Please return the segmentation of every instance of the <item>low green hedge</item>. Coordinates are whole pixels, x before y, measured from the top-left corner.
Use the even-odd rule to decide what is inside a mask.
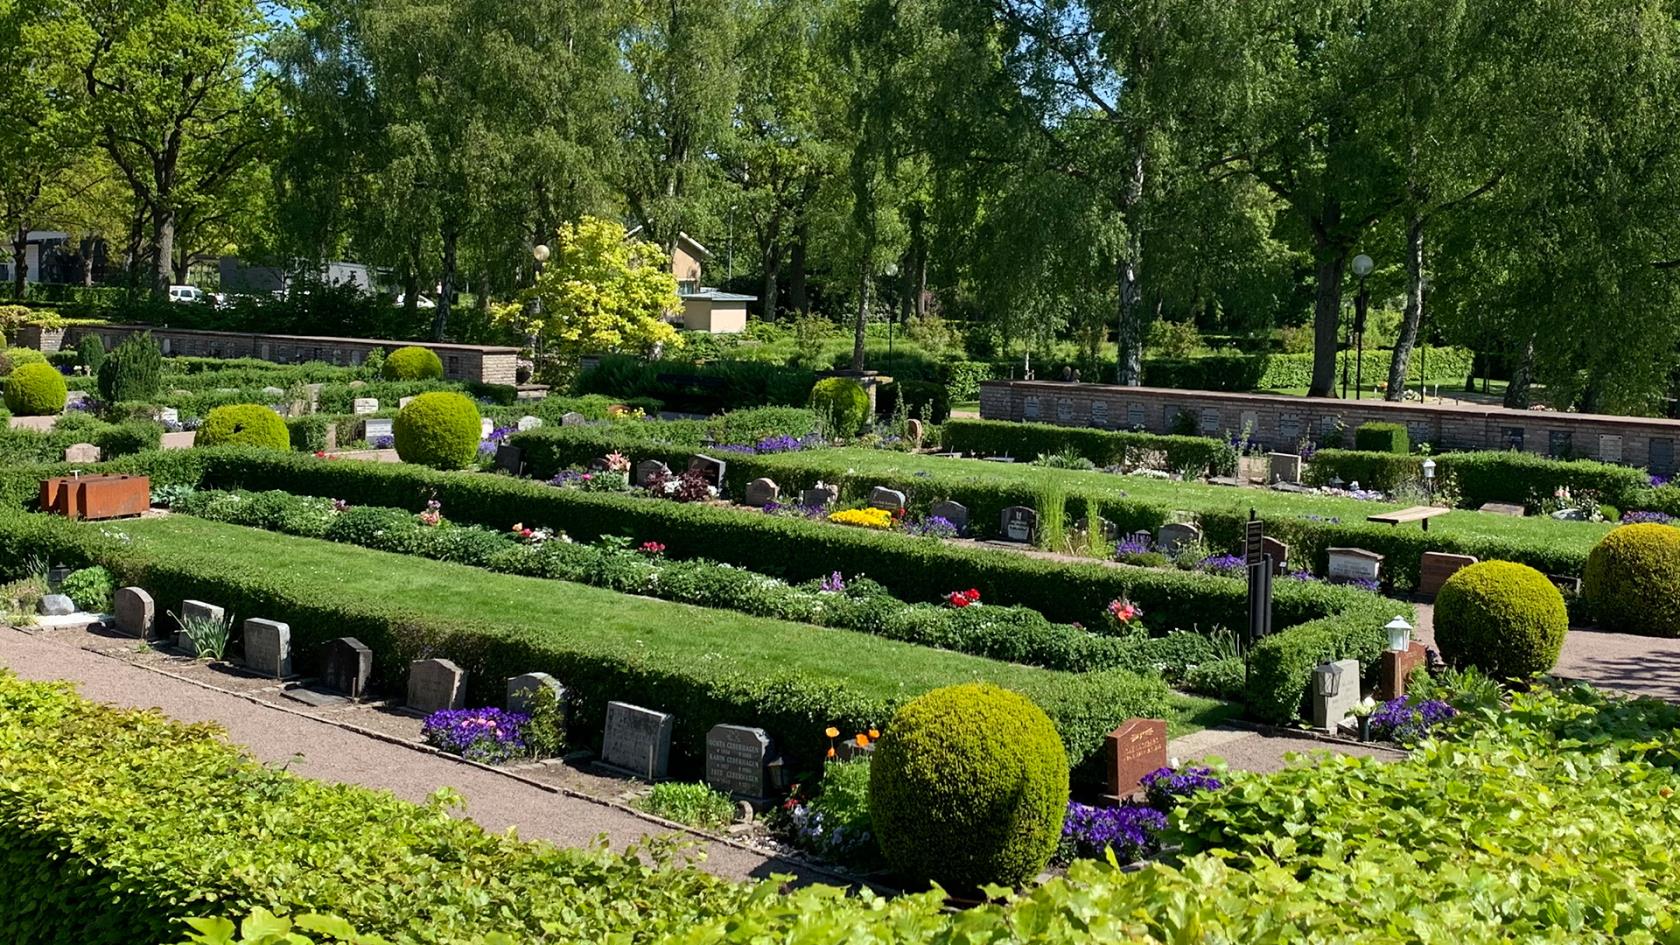
[[[947,421],[940,429],[945,450],[985,456],[1007,456],[1027,461],[1041,454],[1075,453],[1100,466],[1141,464],[1148,461],[1171,470],[1228,475],[1236,469],[1237,453],[1228,441],[1214,438],[1111,431],[1037,423],[960,419]]]
[[[1414,485],[1422,481],[1421,463],[1425,457],[1384,452],[1332,449],[1321,449],[1312,454],[1310,461],[1303,466],[1302,479],[1307,485],[1324,486],[1337,479],[1346,485],[1357,482],[1362,489],[1392,492],[1401,486]],[[1438,464],[1446,457],[1437,457]]]
[[[1240,391],[1306,388],[1311,384],[1313,355],[1309,353],[1222,354],[1180,359],[1145,359],[1142,382],[1147,386],[1186,389]],[[1469,350],[1460,348],[1422,348],[1415,350],[1408,364],[1408,383],[1461,381],[1469,372],[1473,355]],[[1381,379],[1387,377],[1391,359],[1391,350],[1366,350],[1362,363],[1364,377]]]
[[[1381,422],[1369,422],[1361,425],[1354,430],[1355,449],[1362,451],[1382,452],[1399,455],[1409,455],[1411,451],[1407,428],[1403,423]]]
[[[1534,510],[1561,486],[1577,493],[1585,490],[1598,491],[1602,502],[1622,509],[1638,508],[1664,511],[1664,489],[1650,489],[1648,475],[1641,469],[1589,460],[1557,460],[1518,451],[1477,451],[1434,455],[1438,486],[1456,494],[1459,506],[1473,509],[1490,502],[1520,504]],[[1391,491],[1401,485],[1422,483],[1422,456],[1367,451],[1322,449],[1313,455],[1303,474],[1308,484],[1323,485],[1335,477],[1350,483],[1356,481],[1364,488]],[[1663,487],[1673,492],[1674,507],[1680,510],[1680,489]]]

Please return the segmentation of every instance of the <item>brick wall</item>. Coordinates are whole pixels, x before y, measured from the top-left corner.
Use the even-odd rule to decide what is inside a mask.
[[[981,384],[981,418],[1170,433],[1180,413],[1188,416],[1198,434],[1220,437],[1248,429],[1251,440],[1272,449],[1290,450],[1303,438],[1321,442],[1326,431],[1342,425],[1351,449],[1353,429],[1366,422],[1405,423],[1412,443],[1430,443],[1436,450],[1517,449],[1545,456],[1594,459],[1645,467],[1667,476],[1676,470],[1676,450],[1680,443],[1680,420],[1515,410],[1483,405],[1430,405],[1369,400],[1347,400],[1036,381],[988,381]]]
[[[108,351],[129,335],[149,330],[167,355],[230,358],[255,358],[281,364],[320,361],[347,366],[360,365],[375,347],[388,352],[402,346],[417,345],[433,350],[443,362],[447,379],[511,385],[516,383],[517,348],[502,346],[482,346],[387,340],[188,330],[132,325],[70,326],[60,338],[20,335],[22,343],[44,347],[48,344],[74,349],[82,337],[93,334],[101,337]]]

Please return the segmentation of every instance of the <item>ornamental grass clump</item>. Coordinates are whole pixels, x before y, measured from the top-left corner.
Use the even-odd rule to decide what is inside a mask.
[[[471,760],[488,764],[499,764],[527,756],[529,752],[525,730],[530,720],[529,716],[491,707],[458,710],[446,709],[432,713],[423,722],[422,737],[426,744]]]

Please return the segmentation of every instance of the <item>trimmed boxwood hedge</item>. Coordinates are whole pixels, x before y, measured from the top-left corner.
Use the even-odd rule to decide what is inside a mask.
[[[1573,492],[1597,490],[1603,503],[1622,509],[1664,510],[1663,492],[1668,489],[1680,500],[1680,488],[1650,489],[1646,472],[1632,467],[1587,460],[1554,460],[1531,453],[1512,451],[1478,451],[1435,455],[1438,482],[1458,493],[1458,505],[1473,509],[1490,502],[1523,504],[1532,511],[1559,487],[1567,487]],[[1363,488],[1390,491],[1403,484],[1421,482],[1424,457],[1367,451],[1322,449],[1313,455],[1303,474],[1309,484],[1322,485],[1337,477],[1346,482],[1358,481]]]
[[[1103,430],[1036,423],[959,419],[946,422],[940,429],[945,450],[987,456],[1007,456],[1025,460],[1044,454],[1073,452],[1100,466],[1141,463],[1146,457],[1159,456],[1167,469],[1226,475],[1236,470],[1237,453],[1224,439]]]

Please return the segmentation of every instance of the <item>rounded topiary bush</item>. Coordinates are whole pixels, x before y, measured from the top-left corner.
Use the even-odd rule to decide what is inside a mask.
[[[1520,678],[1551,670],[1559,655],[1569,623],[1562,593],[1540,572],[1528,566],[1509,562],[1491,561],[1468,566],[1453,574],[1442,586],[1434,605],[1434,636],[1444,661],[1456,667],[1474,666],[1496,678]]]
[[[252,404],[215,406],[205,418],[194,441],[195,446],[249,446],[280,450],[290,450],[290,439],[288,429],[283,419],[273,410],[265,406]]]
[[[11,413],[21,416],[43,416],[61,414],[67,399],[67,388],[64,378],[57,369],[45,363],[30,363],[14,369],[6,380],[4,391],[4,403]]]
[[[460,468],[471,464],[477,456],[481,430],[481,418],[478,408],[470,398],[454,392],[431,392],[417,395],[400,411],[393,424],[394,445],[402,461],[444,469]]]
[[[1588,555],[1582,590],[1594,617],[1605,630],[1672,637],[1680,636],[1680,528],[1665,524],[1646,523],[1621,526],[1610,531]]]
[[[417,346],[406,346],[395,350],[385,357],[382,366],[383,377],[390,380],[434,380],[443,378],[444,370],[442,362],[438,355],[429,349]]]
[[[899,710],[880,739],[872,761],[869,796],[874,833],[887,861],[907,879],[936,882],[952,892],[970,892],[987,883],[1017,885],[1036,875],[1054,854],[1063,826],[1069,794],[1069,765],[1062,742],[1047,715],[1023,695],[978,682],[938,689],[910,701]]]
[[[810,406],[815,412],[833,425],[833,433],[842,436],[851,436],[857,433],[868,418],[869,402],[867,393],[861,385],[855,381],[845,377],[831,377],[819,381],[813,386],[810,397]]]
[[[27,348],[7,348],[0,351],[0,376],[8,376],[18,368],[28,364],[47,364],[47,359],[41,352]]]

